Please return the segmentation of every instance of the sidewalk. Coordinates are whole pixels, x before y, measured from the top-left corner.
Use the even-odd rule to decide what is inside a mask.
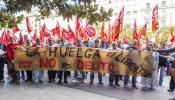
[[[0,83],[0,100],[167,100],[171,98],[175,97],[175,93],[171,93],[167,92],[167,87],[163,86],[161,87],[157,87],[156,90],[152,91],[144,91],[142,88],[141,84],[138,83],[139,89],[135,89],[129,88],[125,89],[122,85],[122,81],[120,81],[121,86],[119,87],[112,87],[108,86],[107,76],[106,75],[104,79],[105,85],[102,86],[97,84],[97,80],[96,79],[94,85],[92,85],[81,83],[71,83],[69,79],[69,84],[65,85],[66,84],[61,85],[53,84],[45,82],[46,83],[34,83],[36,84],[30,83],[25,83],[23,82],[19,85],[10,84],[6,82],[7,83]],[[166,79],[168,79],[167,76]]]
[[[19,85],[9,84],[6,79],[6,83],[0,83],[0,100],[167,100],[172,98],[175,97],[175,92],[171,93],[167,92],[169,82],[170,78],[168,75],[168,77],[166,76],[164,80],[164,86],[160,87],[157,87],[156,90],[152,91],[146,91],[142,89],[142,85],[140,83],[140,77],[137,78],[137,82],[139,89],[133,89],[133,88],[129,86],[126,90],[123,86],[123,81],[120,81],[120,87],[112,87],[108,86],[108,80],[109,76],[107,75],[103,77],[104,86],[98,85],[98,83],[97,77],[95,74],[95,81],[93,85],[86,84],[82,83],[71,83],[71,79],[69,79],[69,84],[58,85],[56,84],[44,82],[45,83],[34,83],[36,84],[31,83],[27,83],[23,82]],[[47,79],[47,76],[45,72],[45,79]]]

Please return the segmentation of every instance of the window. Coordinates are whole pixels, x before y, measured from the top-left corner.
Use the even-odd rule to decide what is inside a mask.
[[[128,16],[129,15],[132,13],[129,11],[126,12]]]
[[[162,7],[165,7],[166,5],[166,1],[162,1]]]
[[[147,29],[150,29],[151,28],[150,23],[150,21],[148,20],[146,20]]]
[[[145,19],[150,19],[150,12],[148,10],[145,14]]]
[[[133,14],[137,14],[138,11],[133,11]]]
[[[162,10],[162,18],[166,18],[166,10]]]
[[[165,26],[165,20],[162,20],[161,23],[163,29]]]
[[[146,20],[146,24],[149,25],[150,25],[150,21],[148,20]]]
[[[150,3],[146,3],[146,9],[150,9]]]
[[[118,16],[118,13],[114,13],[114,16]]]

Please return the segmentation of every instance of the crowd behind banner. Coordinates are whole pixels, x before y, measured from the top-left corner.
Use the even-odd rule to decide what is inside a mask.
[[[40,39],[36,39],[35,43],[32,44],[29,39],[15,43],[12,36],[9,44],[5,44],[1,43],[0,47],[0,81],[4,83],[4,78],[3,74],[4,64],[7,64],[8,72],[8,78],[12,84],[13,83],[18,84],[22,81],[29,82],[41,82],[45,81],[44,78],[44,73],[48,72],[47,73],[48,77],[48,82],[53,83],[63,84],[63,81],[66,85],[70,80],[67,76],[72,76],[71,81],[74,83],[80,81],[84,83],[94,84],[94,78],[98,73],[98,83],[103,86],[103,78],[106,72],[109,74],[109,86],[120,86],[121,82],[119,81],[123,80],[124,87],[127,88],[130,80],[133,88],[137,90],[137,76],[139,75],[143,76],[141,81],[145,89],[155,89],[157,85],[161,86],[163,85],[163,81],[165,74],[165,70],[167,69],[166,74],[171,76],[170,86],[168,91],[174,91],[175,87],[175,83],[173,78],[174,72],[174,62],[169,60],[172,54],[161,51],[156,52],[154,49],[166,49],[168,44],[162,43],[162,48],[158,48],[155,44],[151,43],[146,43],[148,42],[143,43],[141,48],[137,48],[137,40],[133,40],[132,42],[128,42],[122,43],[119,41],[111,43],[97,40],[93,41],[83,41],[79,39],[76,40],[76,44],[70,43],[72,42],[67,41],[66,42],[64,38],[60,38],[57,42],[53,38],[49,38],[47,43],[45,45],[41,45]],[[109,67],[104,67],[104,70],[98,69],[98,63],[94,64],[94,70],[91,65],[87,65],[90,63],[84,63],[82,62],[99,61],[99,57],[100,60],[105,62],[118,64],[113,68],[116,70],[109,70]],[[132,65],[136,64],[139,70],[142,65],[143,70],[139,73],[138,69],[136,73],[132,72],[134,67]],[[123,53],[122,57],[117,58],[117,53],[122,53]],[[86,56],[81,58],[81,54],[83,54],[89,52]],[[85,64],[90,68],[82,69]],[[119,58],[126,58],[122,62]],[[120,63],[117,63],[117,61],[121,61]],[[77,60],[79,65],[77,66]],[[53,67],[50,69],[47,67]],[[95,66],[97,68],[95,71]],[[50,59],[51,56],[53,59]],[[56,61],[52,60],[56,59]]]

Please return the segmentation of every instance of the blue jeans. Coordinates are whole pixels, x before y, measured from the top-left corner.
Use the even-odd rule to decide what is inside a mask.
[[[35,70],[33,71],[32,72],[32,77],[33,81],[36,81],[37,79],[37,71]]]
[[[136,86],[136,81],[137,83],[136,79],[137,77],[136,76],[132,76],[132,86]],[[124,85],[128,85],[129,76],[124,76]]]
[[[160,69],[159,81],[159,85],[162,86],[165,74],[165,67],[164,66],[160,66],[159,70]]]
[[[117,84],[118,84],[120,77],[120,75],[114,74],[110,74],[109,77],[109,83],[112,84],[113,84],[114,81],[116,85]]]
[[[44,71],[32,71],[32,77],[34,81],[41,80],[43,80],[44,75]]]
[[[98,73],[99,84],[100,83],[102,82],[102,73]],[[93,81],[94,79],[94,72],[91,72],[90,75],[90,80]]]
[[[44,71],[40,70],[38,73],[38,80],[43,80],[44,75]]]
[[[78,71],[74,71],[74,79],[77,79],[78,75]],[[82,75],[82,79],[85,79],[85,72],[81,71],[80,72]]]

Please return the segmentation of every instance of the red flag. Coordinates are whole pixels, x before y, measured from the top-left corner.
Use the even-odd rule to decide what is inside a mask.
[[[175,40],[175,38],[173,34],[173,26],[170,30],[171,37],[170,42],[172,42],[172,44]]]
[[[20,37],[19,35],[20,39],[18,40],[23,41],[24,41],[22,33],[20,31]]]
[[[4,37],[6,33],[4,32],[6,32],[5,29],[2,33],[0,40],[1,42],[5,42],[3,41],[4,39]]]
[[[96,35],[96,31],[95,28],[94,28],[90,25],[89,24],[88,20],[86,20],[86,25],[85,30],[86,34],[90,37],[92,37]]]
[[[137,24],[135,19],[134,21],[133,34],[133,41],[134,39],[138,40],[139,36],[138,38],[137,28]]]
[[[14,28],[13,26],[13,33],[15,33],[19,31],[20,29],[19,30],[18,26],[17,24]]]
[[[125,35],[123,36],[122,43],[128,42],[129,40],[129,38],[125,32]]]
[[[84,39],[86,33],[85,33],[82,25],[80,28],[78,37],[81,39]]]
[[[76,43],[76,37],[69,24],[68,26],[69,36],[69,40],[74,43]]]
[[[10,32],[10,30],[7,30],[7,34],[9,34],[9,39],[11,35],[14,39],[14,41],[17,41],[18,38],[16,37],[14,33]]]
[[[26,16],[26,23],[28,32],[30,33],[32,30],[29,20],[28,16],[27,18]]]
[[[113,29],[110,24],[109,22],[108,25],[108,37],[111,44],[113,40],[113,34],[112,31],[113,33],[112,29]]]
[[[137,24],[135,19],[134,23],[133,32],[133,40],[137,40],[137,48],[140,48],[141,46],[141,45],[140,41],[141,35],[140,33],[137,33]]]
[[[159,27],[158,16],[158,3],[153,10],[152,15],[152,32],[155,33],[157,32],[155,31],[157,31]]]
[[[69,41],[69,31],[65,30],[67,29],[62,28],[62,37],[63,37],[67,40]]]
[[[53,33],[53,37],[56,33],[59,38],[60,36],[60,25],[58,21],[57,20],[56,28],[52,29],[51,32]]]
[[[37,38],[37,31],[36,28],[33,36],[32,38],[35,42]]]
[[[79,33],[81,28],[80,23],[80,21],[77,15],[76,17],[76,21],[75,34],[78,38],[80,34],[81,33]]]
[[[10,36],[4,29],[4,33],[5,37],[4,35],[4,40],[3,40],[5,44],[8,44],[10,41]]]
[[[95,28],[91,27],[93,26],[90,26],[86,27],[86,34],[90,37],[92,37],[96,35],[96,32]]]
[[[106,42],[107,42],[108,38],[107,34],[105,32],[104,23],[103,21],[101,28],[100,39],[105,41]]]
[[[43,42],[44,40],[44,34],[41,30],[40,35],[40,41]]]
[[[114,28],[111,30],[113,30],[112,34],[113,38],[114,41],[118,39],[119,35],[122,31],[123,23],[124,11],[124,7],[123,7],[120,12],[117,19],[115,21],[112,28]]]
[[[41,29],[42,32],[41,33],[46,37],[50,37],[50,33],[45,24],[45,22],[43,26],[42,27],[42,31]]]
[[[144,36],[146,35],[147,29],[147,24],[145,24],[142,28],[139,33]]]

